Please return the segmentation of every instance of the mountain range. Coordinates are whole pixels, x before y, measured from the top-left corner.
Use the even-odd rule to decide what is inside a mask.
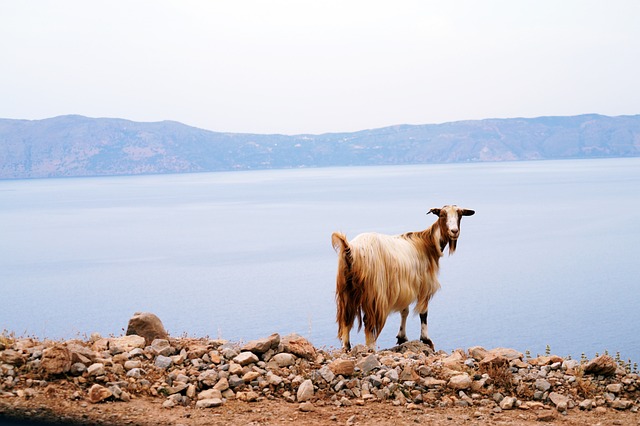
[[[296,135],[227,133],[204,130],[173,121],[141,122],[110,118],[90,118],[74,114],[39,120],[0,119],[0,179],[150,174],[337,166],[385,165],[617,157],[640,157],[640,115],[610,117],[594,114],[578,116],[471,120],[438,124],[402,125],[345,133],[308,134]]]

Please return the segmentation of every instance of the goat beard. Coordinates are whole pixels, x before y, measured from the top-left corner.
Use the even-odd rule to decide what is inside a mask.
[[[455,252],[457,245],[457,239],[453,240],[449,240],[449,255],[451,255]]]

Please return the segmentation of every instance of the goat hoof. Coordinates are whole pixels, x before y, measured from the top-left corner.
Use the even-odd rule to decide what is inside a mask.
[[[427,339],[421,338],[421,342],[425,344],[431,348],[431,349],[435,351],[434,345],[430,338],[425,338]]]
[[[407,342],[409,340],[405,337],[401,337],[397,336],[397,345],[400,345]]]

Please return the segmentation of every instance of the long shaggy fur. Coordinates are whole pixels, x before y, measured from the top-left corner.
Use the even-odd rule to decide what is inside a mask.
[[[346,347],[350,346],[349,333],[357,317],[359,331],[364,321],[367,346],[373,346],[385,324],[388,316],[391,312],[401,311],[416,301],[415,312],[426,313],[431,297],[441,288],[438,279],[439,259],[448,243],[450,255],[456,250],[455,239],[451,239],[446,229],[446,220],[441,217],[429,228],[420,232],[413,232],[393,236],[375,233],[365,233],[359,235],[349,242],[344,234],[337,232],[332,233],[332,244],[339,256],[336,289],[338,336]]]

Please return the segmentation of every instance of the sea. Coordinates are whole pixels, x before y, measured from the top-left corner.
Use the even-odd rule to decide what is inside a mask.
[[[338,347],[335,296],[337,257],[331,245],[331,232],[340,230],[350,239],[363,232],[394,234],[423,230],[435,221],[428,209],[453,204],[476,211],[476,215],[463,218],[457,252],[440,260],[441,289],[429,304],[429,333],[437,349],[510,347],[534,355],[548,353],[577,358],[607,353],[640,362],[640,158],[323,168],[108,177],[0,180],[0,327],[4,333],[48,339],[86,338],[93,332],[112,337],[124,334],[130,317],[136,312],[155,312],[171,336],[222,338],[238,343],[271,335],[296,333],[329,350]],[[394,346],[401,316],[392,313],[377,342],[380,349]],[[419,339],[419,317],[411,313],[406,327],[409,339]],[[353,328],[352,344],[364,343],[364,333]]]

